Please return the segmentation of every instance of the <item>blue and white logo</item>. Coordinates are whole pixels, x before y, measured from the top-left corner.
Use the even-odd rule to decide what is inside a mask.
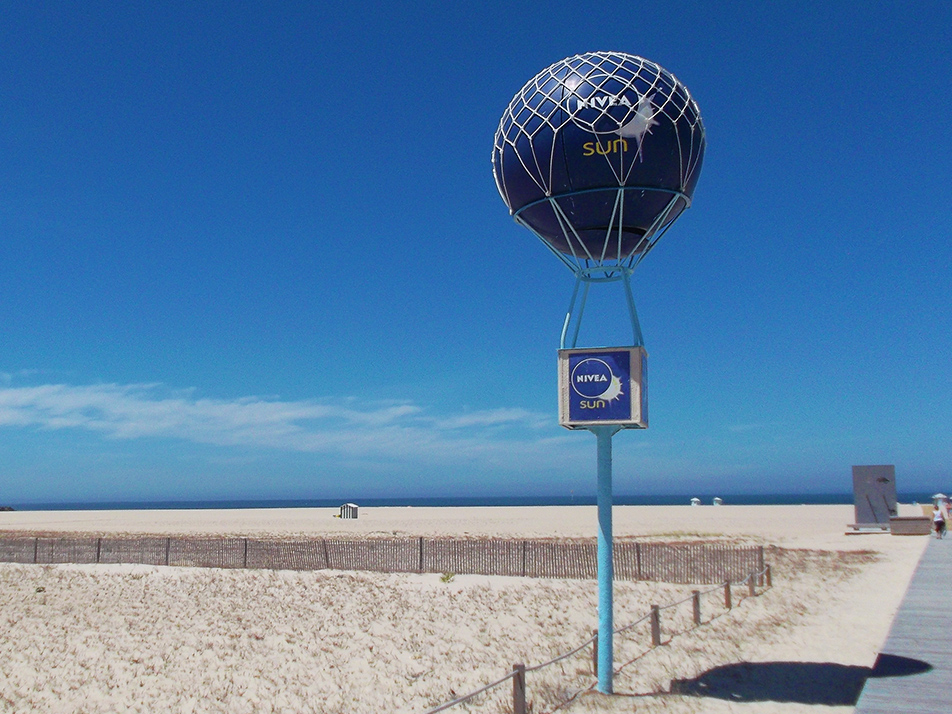
[[[643,347],[621,347],[615,348],[565,349],[559,351],[559,393],[560,423],[570,429],[581,428],[603,424],[618,424],[625,428],[646,428],[646,395],[643,377],[646,371],[645,351]]]
[[[601,359],[593,357],[581,360],[574,368],[571,375],[571,387],[582,398],[588,400],[601,400],[608,402],[618,399],[623,395],[622,382],[620,378],[614,374],[609,364]]]

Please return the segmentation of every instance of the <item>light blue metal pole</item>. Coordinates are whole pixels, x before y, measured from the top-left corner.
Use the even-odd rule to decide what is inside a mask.
[[[564,321],[560,339],[560,349],[566,349],[566,339],[573,315],[579,290],[582,280],[581,275],[577,275],[575,284],[567,313]],[[574,340],[570,347],[576,346]]]
[[[631,270],[625,270],[623,274],[623,282],[625,290],[633,332],[633,346],[640,347],[644,347],[644,342],[639,321],[632,291],[630,282],[631,274]]]
[[[612,436],[619,430],[615,427],[603,426],[590,428],[597,438],[597,503],[598,525],[597,554],[597,570],[599,594],[598,603],[599,626],[597,659],[598,663],[598,691],[608,694],[613,692],[613,550],[612,524]]]

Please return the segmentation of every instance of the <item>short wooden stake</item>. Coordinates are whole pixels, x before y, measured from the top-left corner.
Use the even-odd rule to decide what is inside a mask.
[[[771,566],[766,564],[765,569],[765,584],[767,588],[772,587],[772,579]]]
[[[731,609],[732,605],[731,592],[730,581],[726,581],[724,585],[724,604],[727,609]]]
[[[525,665],[521,663],[513,664],[514,677],[513,675],[513,714],[526,714],[526,694]]]
[[[598,631],[594,629],[593,633],[594,637],[593,643],[592,660],[593,672],[594,676],[598,677]]]
[[[748,579],[748,593],[750,597],[756,596],[756,577],[757,577],[755,572],[750,572]]]
[[[701,624],[701,608],[700,591],[694,590],[692,592],[693,618],[694,624],[697,626]]]
[[[652,646],[656,647],[661,645],[660,618],[660,608],[656,605],[652,605],[651,610],[651,628]]]

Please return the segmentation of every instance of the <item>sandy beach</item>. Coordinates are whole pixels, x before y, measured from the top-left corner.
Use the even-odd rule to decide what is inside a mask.
[[[595,582],[481,576],[225,570],[124,565],[0,565],[0,712],[423,712],[503,676],[513,663],[539,664],[588,640],[597,623]],[[645,623],[615,637],[615,697],[594,694],[590,650],[528,675],[528,695],[533,711],[752,712],[852,712],[850,689],[872,665],[928,539],[885,535],[846,535],[852,506],[619,506],[614,509],[615,537],[693,541],[714,539],[766,545],[775,586],[726,610],[720,590],[702,596],[703,625],[692,628],[690,603],[663,609],[664,646],[652,649]],[[295,537],[331,534],[591,538],[597,525],[594,506],[516,508],[361,508],[359,520],[338,520],[333,509],[280,509],[213,511],[0,512],[0,533],[175,534]],[[761,702],[697,696],[699,677],[745,663],[783,663],[784,681],[767,688]],[[652,606],[678,602],[707,587],[618,581],[615,588],[615,625],[638,621]],[[508,682],[471,702],[448,711],[506,712],[512,687]],[[815,665],[835,677],[832,688],[801,676]],[[693,695],[670,694],[673,680],[685,680]],[[901,506],[900,515],[920,515],[919,507]]]
[[[294,537],[333,535],[487,536],[529,538],[593,538],[597,530],[596,506],[540,506],[536,507],[402,507],[361,508],[359,519],[336,519],[337,509],[326,508],[203,510],[68,511],[26,511],[0,512],[0,532],[58,532],[100,534],[171,534]],[[828,549],[865,549],[869,540],[846,534],[846,525],[854,520],[852,505],[727,506],[615,506],[613,510],[613,531],[616,538],[654,537],[695,538],[725,538],[790,547]],[[900,505],[900,515],[923,515],[919,506]]]

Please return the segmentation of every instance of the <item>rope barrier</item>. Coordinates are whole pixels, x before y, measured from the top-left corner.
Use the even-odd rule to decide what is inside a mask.
[[[659,606],[659,610],[664,610],[676,607],[685,603],[693,601],[693,593],[692,595],[679,601]]]
[[[514,670],[498,680],[479,689],[471,693],[435,708],[427,711],[426,714],[435,714],[458,704],[465,702],[482,693],[510,679],[517,674]]]
[[[612,632],[615,634],[620,634],[650,619],[651,615],[650,612],[639,619],[623,627],[617,629]]]
[[[526,673],[541,669],[571,656],[588,646],[596,641],[598,635],[596,635],[569,652],[555,658],[544,663],[530,667],[525,668]]]
[[[516,670],[508,673],[503,677],[471,693],[453,700],[428,711],[424,714],[435,714],[467,701],[497,686],[519,674]],[[595,642],[598,638],[596,634],[575,648],[548,661],[522,669],[523,673],[533,672],[542,669],[574,655]],[[729,581],[704,591],[698,591],[698,596],[707,595],[722,589],[726,585],[743,585],[750,582],[752,578],[759,578],[770,572],[770,566],[766,565],[762,570],[750,572],[744,580],[734,581]],[[652,613],[650,612],[626,626],[613,630],[613,634],[621,634],[652,618]],[[657,610],[664,610],[679,606],[694,600],[695,596],[693,592],[691,596],[673,603],[657,606]]]

